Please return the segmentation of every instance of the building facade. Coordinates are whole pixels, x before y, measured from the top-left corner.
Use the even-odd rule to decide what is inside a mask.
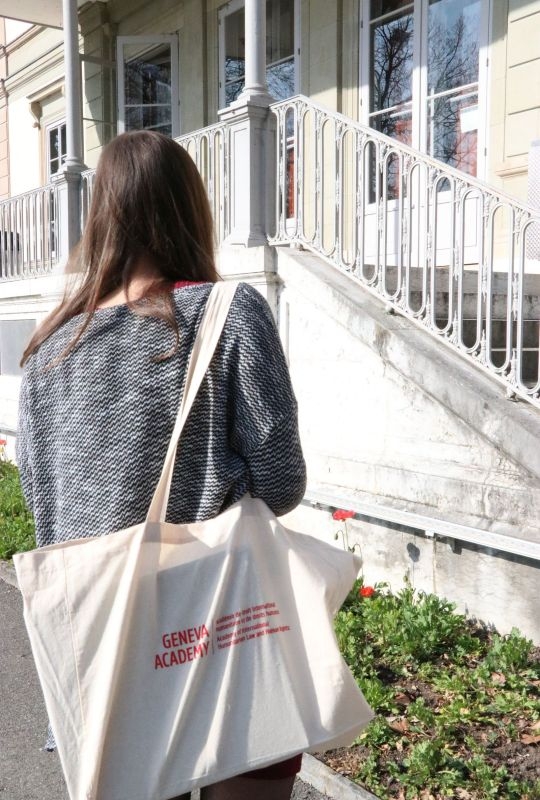
[[[5,18],[0,28],[0,264],[0,432],[15,437],[20,354],[29,333],[62,293],[62,265],[81,232],[92,191],[93,172],[103,146],[120,131],[148,128],[173,136],[191,153],[205,180],[214,214],[221,272],[257,284],[273,304],[299,401],[310,488],[295,523],[304,530],[330,531],[327,509],[338,506],[360,509],[356,540],[370,557],[369,581],[409,574],[421,588],[436,588],[506,630],[516,623],[540,640],[534,588],[540,561],[540,461],[534,442],[540,434],[540,0],[182,0],[79,2],[68,0],[18,0],[19,22]],[[517,581],[523,589],[518,600],[507,601]],[[0,14],[12,14],[12,3],[0,0]]]

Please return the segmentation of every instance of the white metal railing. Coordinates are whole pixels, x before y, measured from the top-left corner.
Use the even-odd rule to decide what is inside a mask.
[[[230,180],[230,154],[228,130],[227,125],[218,123],[176,138],[177,142],[188,152],[194,161],[203,179],[207,192],[213,217],[217,244],[221,244],[230,231],[230,204],[229,200]],[[81,174],[81,230],[83,229],[88,215],[92,194],[95,175],[95,170],[89,169]]]
[[[83,230],[87,219],[91,201],[94,181],[95,177],[95,169],[89,169],[81,172],[80,197],[80,229]]]
[[[277,121],[277,166],[276,229],[270,241],[274,244],[302,244],[349,273],[385,301],[389,309],[404,314],[493,375],[506,386],[509,396],[518,395],[540,407],[539,333],[540,299],[540,217],[534,210],[459,171],[414,150],[374,130],[321,107],[301,95],[271,106]]]
[[[48,185],[0,202],[0,281],[43,275],[52,271],[59,259],[59,222],[58,199],[56,186]]]
[[[204,181],[213,215],[217,244],[221,244],[230,231],[230,207],[231,177],[230,139],[228,126],[224,123],[218,123],[176,138],[177,142],[186,149],[193,159]]]

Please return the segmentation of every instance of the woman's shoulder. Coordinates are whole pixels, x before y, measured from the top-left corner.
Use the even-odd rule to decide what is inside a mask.
[[[266,327],[275,325],[274,318],[268,302],[260,291],[250,284],[243,282],[238,282],[236,291],[231,308],[232,315],[241,320],[248,327]]]
[[[237,282],[236,290],[228,319],[249,327],[265,324],[273,324],[273,316],[267,301],[258,289],[246,282]],[[189,309],[202,313],[210,293],[214,284],[207,282],[192,282],[182,281],[175,284],[174,289],[175,303],[179,311]]]

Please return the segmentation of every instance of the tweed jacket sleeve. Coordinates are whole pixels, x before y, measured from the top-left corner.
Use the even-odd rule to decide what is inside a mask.
[[[297,505],[305,494],[306,470],[299,437],[297,405],[282,344],[268,304],[256,290],[245,284],[240,284],[238,290],[238,304],[245,306],[240,313],[252,322],[239,331],[229,353],[231,443],[248,465],[250,493],[264,500],[276,515],[285,514]]]
[[[33,489],[32,472],[28,447],[29,437],[28,427],[30,422],[28,407],[27,380],[25,373],[21,385],[19,399],[17,432],[16,445],[16,457],[21,485],[24,497],[28,508],[33,512]]]

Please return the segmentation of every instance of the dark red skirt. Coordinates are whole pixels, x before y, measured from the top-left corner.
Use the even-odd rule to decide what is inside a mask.
[[[246,778],[273,780],[282,779],[295,776],[301,769],[302,753],[285,761],[277,763],[268,767],[244,773],[241,777]]]

